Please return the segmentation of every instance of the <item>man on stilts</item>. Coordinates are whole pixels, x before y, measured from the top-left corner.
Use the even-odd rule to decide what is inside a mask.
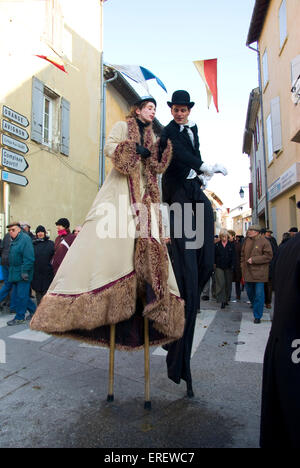
[[[185,302],[185,328],[182,338],[164,347],[168,352],[167,359],[168,377],[179,385],[181,379],[185,380],[187,385],[187,397],[194,397],[190,365],[191,353],[197,310],[199,306],[201,292],[212,273],[214,261],[214,219],[211,204],[202,189],[215,172],[221,172],[226,176],[227,170],[221,165],[210,166],[202,161],[200,151],[197,125],[189,120],[190,111],[194,104],[190,99],[189,92],[182,90],[173,92],[172,101],[168,102],[173,119],[164,129],[161,136],[161,151],[169,138],[173,148],[173,155],[172,160],[162,179],[163,201],[170,206],[170,225],[171,247],[174,271],[181,296]],[[175,205],[181,207],[181,210],[172,209]],[[194,233],[193,237],[189,236],[190,232]],[[189,217],[187,210],[192,211]],[[199,203],[202,209],[199,210]]]

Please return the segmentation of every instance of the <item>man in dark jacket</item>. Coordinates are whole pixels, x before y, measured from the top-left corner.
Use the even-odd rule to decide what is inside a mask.
[[[19,223],[12,223],[6,227],[12,239],[9,254],[9,274],[8,281],[15,286],[16,294],[16,314],[15,318],[7,323],[8,326],[17,325],[24,323],[27,309],[30,311],[29,319],[32,317],[36,309],[36,305],[30,298],[30,285],[33,276],[34,252],[32,242],[30,238],[26,233],[22,231]]]
[[[211,204],[201,188],[206,181],[210,179],[217,169],[203,162],[201,158],[197,125],[189,120],[190,111],[194,104],[190,99],[189,92],[182,90],[173,92],[172,102],[168,102],[173,119],[162,131],[161,140],[161,152],[169,138],[172,142],[173,154],[171,162],[162,179],[163,201],[168,204],[179,207],[179,211],[170,209],[170,223],[171,245],[174,271],[181,296],[185,302],[185,314],[186,322],[183,337],[167,346],[168,352],[167,359],[168,377],[179,385],[181,378],[187,382],[187,396],[193,396],[192,381],[190,366],[190,359],[197,311],[199,307],[201,291],[213,272],[214,254],[214,222]],[[198,210],[201,206],[203,210]]]
[[[3,276],[4,285],[0,290],[0,304],[10,293],[9,305],[10,313],[15,313],[16,302],[15,295],[15,288],[13,284],[8,281],[9,271],[9,253],[11,242],[11,237],[9,233],[6,233],[3,239],[1,249],[1,261]]]
[[[296,234],[292,239],[280,246],[274,262],[273,275],[273,281],[275,296],[274,315],[264,358],[262,396],[261,426],[260,444],[262,448],[281,448],[286,449],[291,448],[298,449],[300,444],[300,397],[300,315],[299,311],[300,297],[300,234]]]
[[[55,251],[52,261],[52,266],[54,275],[57,273],[58,269],[62,262],[69,249],[76,237],[75,235],[71,233],[69,228],[70,226],[69,220],[66,218],[61,218],[54,224],[56,224],[58,235],[56,239],[55,238],[55,243],[54,247]]]
[[[47,234],[45,227],[40,224],[36,229],[36,238],[33,242],[35,258],[34,270],[34,274],[31,286],[34,291],[35,291],[37,303],[38,306],[42,298],[46,293],[53,279],[53,269],[51,263],[52,258],[54,254],[54,242],[50,240]]]

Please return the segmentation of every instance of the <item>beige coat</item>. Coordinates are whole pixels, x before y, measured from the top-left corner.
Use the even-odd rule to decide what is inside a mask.
[[[249,238],[247,237],[243,244],[241,254],[241,261],[242,275],[246,283],[247,282],[268,282],[269,274],[269,266],[271,259],[272,261],[273,254],[270,242],[264,238],[260,234],[254,238]],[[252,265],[247,262],[249,258],[252,258]]]
[[[105,155],[111,158],[115,166],[106,179],[93,204],[79,233],[61,265],[47,293],[37,310],[31,322],[32,329],[74,338],[98,344],[108,345],[108,340],[103,335],[102,327],[131,320],[136,313],[136,306],[138,298],[143,304],[143,314],[149,318],[154,330],[152,340],[150,335],[150,344],[156,345],[177,339],[182,335],[184,326],[184,305],[180,297],[172,267],[164,243],[161,238],[161,225],[160,216],[150,204],[159,202],[159,194],[156,175],[166,169],[171,157],[170,144],[163,154],[162,160],[158,162],[158,147],[155,143],[151,128],[144,133],[144,145],[150,149],[152,156],[144,163],[134,149],[139,140],[139,131],[134,118],[127,122],[118,122],[109,135],[105,148]],[[143,209],[132,209],[132,203],[142,203],[148,208],[146,212],[150,219],[143,220]],[[128,344],[123,342],[115,345],[121,349],[140,348],[140,344]],[[135,238],[139,231],[145,232],[145,226],[150,235],[145,239],[139,237]]]

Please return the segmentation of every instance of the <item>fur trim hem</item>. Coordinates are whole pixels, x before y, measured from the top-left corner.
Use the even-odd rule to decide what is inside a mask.
[[[109,324],[114,324],[128,319],[134,314],[136,305],[136,275],[133,273],[115,282],[109,287],[100,288],[98,290],[78,295],[62,295],[49,293],[44,296],[31,321],[30,325],[31,329],[47,333],[60,332],[64,332],[77,329],[91,330]]]
[[[102,347],[110,349],[110,344],[108,339],[107,341],[90,336],[85,336],[81,335],[79,329],[78,333],[74,332],[58,333],[51,333],[51,335],[57,338],[66,338],[75,340],[89,345]],[[135,346],[135,347],[127,345],[120,344],[116,342],[115,345],[115,350],[122,351],[131,352],[140,351],[144,349],[144,345]],[[152,347],[155,346],[161,346],[173,342],[175,339],[166,338],[165,339],[150,341],[148,345]]]

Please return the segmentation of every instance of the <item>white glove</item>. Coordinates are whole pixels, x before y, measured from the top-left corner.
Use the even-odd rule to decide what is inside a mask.
[[[198,177],[201,182],[202,187],[200,188],[205,189],[206,189],[208,181],[212,178],[211,177],[207,177],[203,174],[199,175]]]
[[[200,169],[204,174],[205,176],[212,177],[214,173],[213,167],[210,165],[206,163],[202,163],[201,167],[200,165]]]
[[[222,165],[217,163],[213,167],[213,172],[216,173],[222,173],[225,177],[228,173],[228,172],[226,168]]]

